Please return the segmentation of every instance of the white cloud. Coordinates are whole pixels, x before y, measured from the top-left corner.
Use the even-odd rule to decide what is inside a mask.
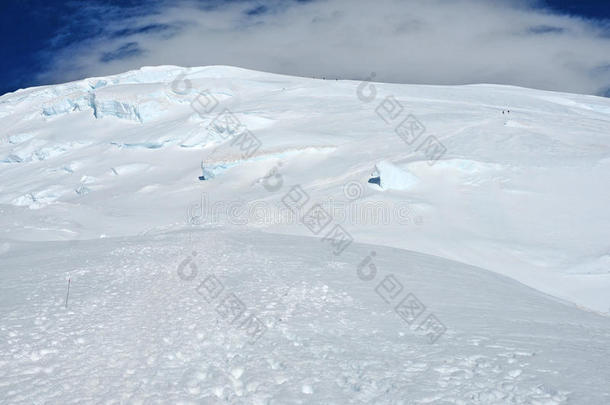
[[[158,13],[117,21],[106,29],[113,31],[156,24],[167,24],[174,27],[170,36],[153,30],[123,38],[99,37],[63,49],[54,56],[52,67],[42,78],[56,81],[116,73],[146,65],[170,64],[188,66],[211,65],[231,65],[260,70],[304,76],[362,78],[374,71],[379,81],[437,84],[498,83],[582,93],[598,93],[610,87],[610,37],[603,27],[591,21],[551,13],[523,2],[468,0],[322,0],[306,3],[267,1],[238,2],[206,10],[194,2],[169,3]],[[104,55],[110,55],[131,42],[137,42],[140,51],[132,51],[124,58],[106,58],[106,63],[100,62]],[[245,11],[267,4],[268,12],[248,17]]]

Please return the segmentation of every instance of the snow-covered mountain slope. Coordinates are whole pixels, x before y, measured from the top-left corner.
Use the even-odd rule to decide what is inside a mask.
[[[330,81],[275,75],[228,67],[183,68],[167,66],[145,68],[119,75],[22,90],[0,97],[0,225],[9,239],[49,240],[131,235],[183,224],[189,205],[207,203],[201,222],[233,222],[282,233],[312,235],[297,219],[280,221],[281,199],[293,185],[301,185],[314,202],[321,202],[357,241],[403,248],[456,260],[504,274],[542,291],[601,312],[610,311],[610,250],[609,239],[610,99],[490,85],[445,87]],[[253,154],[243,153],[234,138],[221,131],[225,107],[261,142]],[[447,150],[434,165],[429,165],[422,142],[433,134]],[[394,131],[409,114],[426,128],[418,140],[412,141],[419,128],[402,137]],[[274,169],[282,179],[281,187],[263,185],[259,179]],[[383,188],[367,183],[376,166],[382,168]],[[207,182],[199,182],[201,160],[215,178]],[[392,99],[401,104],[388,113]]]
[[[0,286],[0,305],[4,313],[0,329],[0,397],[9,403],[65,403],[332,404],[608,404],[610,322],[606,318],[574,308],[494,273],[428,255],[385,247],[354,244],[338,258],[328,246],[312,238],[213,228],[136,237],[71,242],[11,242],[3,262],[3,282]],[[448,329],[433,345],[424,331],[417,331],[419,319],[410,326],[393,308],[409,293],[425,306],[420,318],[434,314]],[[217,310],[225,294],[233,294],[267,326],[254,344],[239,322]],[[386,304],[387,291],[377,287],[392,275],[405,288],[394,301]],[[225,289],[214,300],[200,285],[212,275]],[[66,270],[72,268],[69,307],[64,309]],[[361,268],[373,250],[377,274]],[[179,272],[183,260],[191,260],[195,267]]]
[[[610,99],[493,85],[419,86],[290,77],[221,66],[194,68],[163,66],[64,84],[26,89],[0,97],[0,311],[0,396],[12,403],[126,402],[245,403],[608,403],[610,320],[610,212]],[[237,297],[248,309],[231,321],[222,316],[222,298]],[[206,300],[202,292],[221,283],[226,287],[217,300]],[[72,277],[69,304],[64,308],[68,274]]]

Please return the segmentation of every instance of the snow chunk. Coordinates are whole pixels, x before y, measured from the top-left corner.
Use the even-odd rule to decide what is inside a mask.
[[[417,177],[408,171],[401,168],[387,161],[381,161],[376,166],[376,176],[380,176],[380,186],[384,189],[405,190],[413,188],[419,181]]]
[[[119,118],[142,122],[142,119],[137,106],[116,100],[98,100],[94,97],[94,114],[96,118],[102,118],[105,116],[113,116]]]
[[[84,94],[71,94],[63,98],[56,99],[42,106],[42,115],[48,117],[69,113],[75,111],[80,111],[92,108],[93,98],[94,98],[92,94]]]

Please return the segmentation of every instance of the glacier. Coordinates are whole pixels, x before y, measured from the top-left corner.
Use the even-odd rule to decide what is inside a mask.
[[[608,233],[610,226],[610,99],[497,85],[433,86],[301,78],[223,66],[190,67],[156,66],[110,76],[20,90],[0,96],[0,290],[0,397],[9,403],[350,403],[609,404],[610,280]],[[254,221],[293,200],[297,190],[307,199],[298,219],[322,206],[331,215],[325,228],[300,220]],[[211,202],[223,205],[222,215],[209,222],[193,220],[193,207]],[[226,320],[220,298],[236,297],[248,310],[233,320]],[[346,231],[352,242],[339,253],[329,242],[330,229]],[[438,319],[446,329],[431,343],[423,319]],[[369,208],[389,210],[390,222],[365,218]],[[256,317],[265,333],[253,343],[246,332]],[[202,294],[206,287],[224,287],[217,302]],[[397,310],[407,300],[422,310],[416,313]],[[200,182],[201,164],[215,177]],[[380,176],[380,186],[367,183],[371,176]],[[381,294],[392,284],[396,297]]]

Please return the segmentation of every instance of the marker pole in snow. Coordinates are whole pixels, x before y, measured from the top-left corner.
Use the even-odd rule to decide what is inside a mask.
[[[67,310],[68,305],[69,293],[71,281],[70,275],[68,281],[67,293],[66,298],[65,307]]]

